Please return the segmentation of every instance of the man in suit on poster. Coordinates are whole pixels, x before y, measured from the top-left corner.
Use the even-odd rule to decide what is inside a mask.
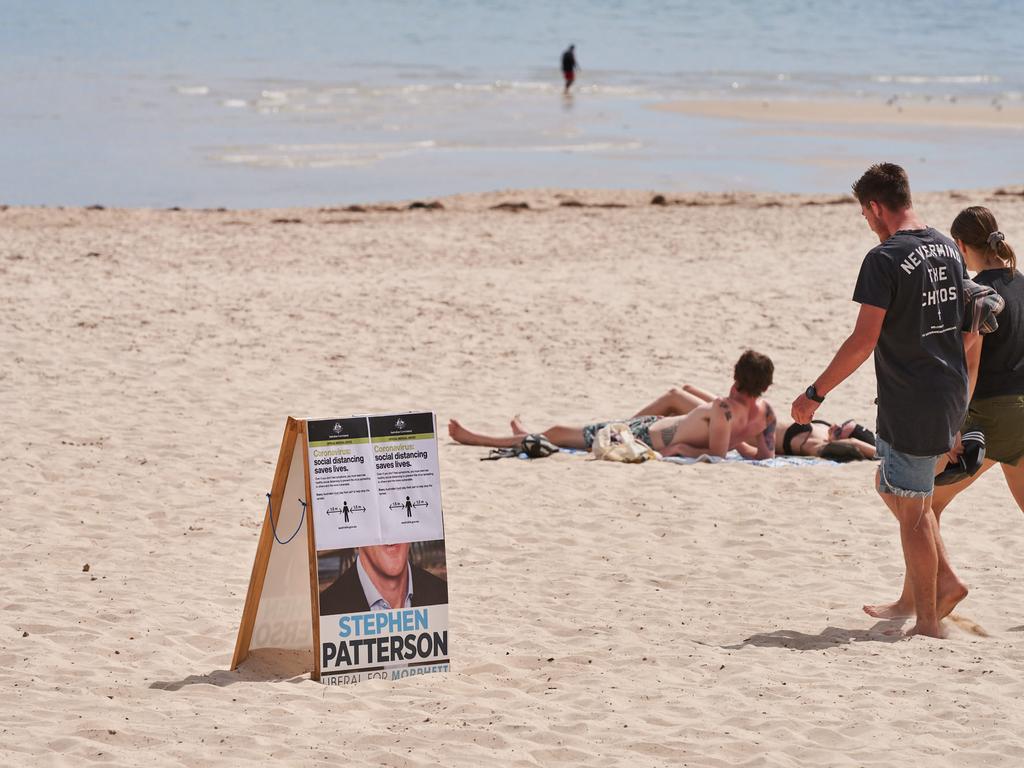
[[[444,604],[448,602],[447,582],[409,562],[410,543],[368,546],[359,548],[355,563],[332,584],[320,593],[320,615],[324,616]]]

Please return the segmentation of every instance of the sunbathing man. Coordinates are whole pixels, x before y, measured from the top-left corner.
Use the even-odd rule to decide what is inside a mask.
[[[853,420],[837,424],[815,419],[811,424],[801,425],[783,417],[777,421],[774,443],[776,455],[817,457],[841,461],[848,461],[875,458],[874,434]],[[687,414],[695,408],[714,399],[713,394],[692,385],[686,384],[681,387],[674,387],[640,410],[633,418],[644,416],[670,416]],[[753,458],[756,452],[755,447],[748,445],[741,445],[736,448],[745,458]]]
[[[734,381],[728,397],[714,398],[695,407],[685,414],[668,416],[648,415],[626,420],[631,431],[637,439],[666,456],[698,457],[705,454],[724,457],[728,451],[746,443],[752,443],[756,458],[771,458],[774,454],[775,415],[771,407],[760,395],[771,385],[774,367],[767,356],[748,350],[739,359],[734,368]],[[527,431],[517,418],[512,420],[513,435],[503,437],[489,436],[471,432],[454,419],[449,422],[449,434],[456,441],[463,444],[496,447],[514,447],[520,444]],[[564,447],[589,450],[598,430],[610,422],[605,421],[583,426],[555,426],[541,433],[554,444]]]

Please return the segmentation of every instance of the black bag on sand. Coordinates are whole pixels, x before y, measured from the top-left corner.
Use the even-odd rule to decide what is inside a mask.
[[[974,475],[982,466],[985,456],[985,439],[984,434],[981,430],[974,428],[966,428],[962,434],[962,442],[963,450],[957,462],[949,462],[943,471],[935,476],[935,485],[948,485],[958,482]]]
[[[521,450],[530,458],[543,458],[560,451],[560,449],[541,434],[529,434],[522,440]]]

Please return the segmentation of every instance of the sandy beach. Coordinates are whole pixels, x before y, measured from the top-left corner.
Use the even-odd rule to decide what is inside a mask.
[[[0,578],[0,763],[7,765],[232,766],[257,764],[395,766],[888,766],[899,765],[1018,766],[1024,744],[1024,660],[1018,644],[1024,631],[1024,521],[997,471],[984,476],[942,516],[951,559],[972,590],[945,640],[899,639],[900,622],[872,620],[860,605],[897,597],[903,571],[896,524],[871,489],[872,464],[766,468],[743,465],[619,465],[562,454],[538,461],[479,461],[487,452],[440,439],[451,619],[451,673],[333,688],[310,681],[304,654],[259,652],[236,673],[228,670],[285,418],[429,408],[481,431],[504,431],[514,413],[536,427],[625,416],[671,385],[689,382],[722,392],[737,354],[752,347],[774,358],[777,378],[767,397],[783,411],[828,361],[857,316],[850,297],[862,256],[876,242],[849,195],[668,194],[668,205],[650,205],[652,192],[536,190],[443,198],[437,211],[395,205],[281,210],[143,210],[11,207],[0,210],[0,396],[5,438],[0,449],[0,504],[5,530]],[[989,205],[1012,244],[1024,242],[1024,188],[917,194],[917,212],[943,232],[966,204]],[[874,423],[874,374],[869,363],[827,400],[822,416]]]

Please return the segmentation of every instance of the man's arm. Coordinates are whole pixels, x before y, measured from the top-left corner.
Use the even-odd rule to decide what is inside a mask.
[[[677,456],[693,458],[699,458],[700,456],[710,454],[710,449],[703,447],[698,447],[682,442],[677,442],[663,448],[660,452],[663,456]]]
[[[724,398],[715,398],[709,417],[708,454],[717,456],[725,457],[729,447],[731,432],[731,423],[733,416],[729,403]]]
[[[980,333],[965,331],[962,335],[968,369],[968,403],[972,399],[977,382],[982,345],[984,340]],[[954,439],[954,444],[946,456],[950,462],[956,462],[963,452],[962,437],[961,432],[958,431]]]
[[[741,442],[733,448],[745,459],[752,460],[758,458],[758,448],[746,442]]]
[[[774,458],[775,454],[775,434],[777,422],[774,412],[770,404],[766,402],[766,427],[758,436],[755,444],[756,448],[756,454],[752,457],[757,460]]]
[[[886,313],[885,309],[868,304],[862,304],[854,330],[839,349],[826,369],[813,383],[820,397],[825,396],[860,367],[873,351],[877,343]],[[792,418],[798,423],[804,424],[809,423],[820,404],[807,398],[805,394],[800,394],[792,404]]]
[[[709,430],[707,447],[698,447],[682,441],[676,441],[669,444],[661,451],[663,456],[679,456],[696,458],[706,454],[725,458],[728,451],[731,428],[732,412],[728,402],[721,398],[715,398],[713,406],[709,412]]]

